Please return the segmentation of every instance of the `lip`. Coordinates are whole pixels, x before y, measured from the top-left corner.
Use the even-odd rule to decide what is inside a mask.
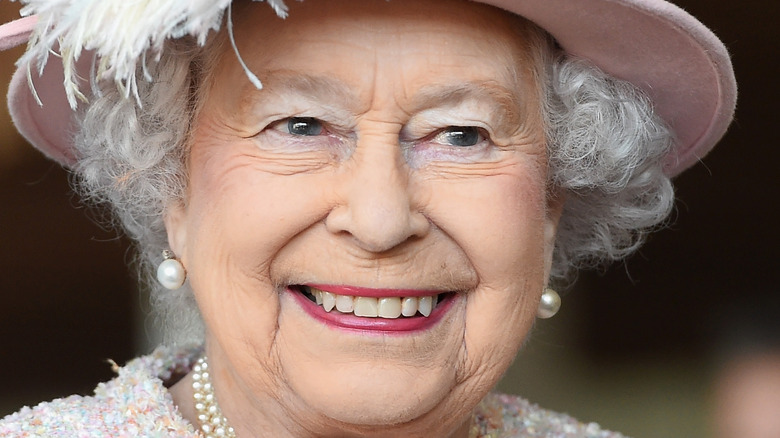
[[[336,328],[369,333],[384,334],[406,334],[426,330],[437,324],[452,306],[458,296],[457,294],[450,294],[438,304],[428,317],[421,316],[393,319],[383,318],[359,317],[352,314],[344,314],[334,310],[328,313],[320,306],[314,303],[302,294],[288,287],[286,291],[291,295],[307,314],[324,324]],[[388,289],[370,289],[348,286],[336,286],[324,285],[321,290],[345,295],[362,296],[417,296],[436,295],[444,292],[438,291]],[[392,292],[388,295],[380,295],[379,291]],[[371,295],[362,295],[366,291],[375,293]],[[311,284],[311,287],[320,288],[322,286]],[[353,293],[342,293],[348,290]],[[403,291],[403,295],[396,295]],[[356,295],[359,290],[361,295]]]

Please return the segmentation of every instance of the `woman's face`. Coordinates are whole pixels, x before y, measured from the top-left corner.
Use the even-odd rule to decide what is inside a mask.
[[[208,79],[202,109],[194,125],[189,162],[189,193],[183,205],[172,208],[166,219],[172,247],[183,262],[207,327],[207,346],[216,392],[226,416],[237,425],[251,423],[283,428],[300,437],[308,433],[388,433],[388,429],[439,437],[461,426],[473,408],[506,370],[533,323],[538,300],[545,284],[559,208],[547,205],[546,158],[538,88],[528,44],[512,29],[522,25],[499,11],[465,2],[353,0],[294,4],[288,20],[277,19],[265,6],[252,5],[234,10],[235,36],[241,56],[264,84],[261,91],[251,85],[228,43]]]

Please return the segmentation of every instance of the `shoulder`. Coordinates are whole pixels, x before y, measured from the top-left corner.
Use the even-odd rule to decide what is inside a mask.
[[[92,397],[72,396],[40,404],[32,408],[26,407],[0,420],[0,437],[129,437],[133,436],[194,438],[199,436],[191,425],[180,416],[163,382],[183,367],[188,367],[192,360],[188,352],[176,353],[166,349],[158,349],[153,354],[135,359],[123,367],[113,366],[118,376],[111,381],[98,385]]]
[[[490,393],[480,404],[476,409],[471,431],[470,438],[510,438],[514,437],[537,438],[628,438],[620,434],[603,430],[595,423],[582,423],[567,415],[543,409],[517,396],[495,393]]]

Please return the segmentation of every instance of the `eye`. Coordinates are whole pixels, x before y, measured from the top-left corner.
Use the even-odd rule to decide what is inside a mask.
[[[323,123],[315,118],[309,117],[291,117],[274,123],[271,128],[296,136],[317,136],[322,134],[324,130]]]
[[[464,147],[475,146],[485,139],[480,129],[476,127],[470,127],[452,126],[444,129],[435,135],[433,139],[437,143],[459,147]]]

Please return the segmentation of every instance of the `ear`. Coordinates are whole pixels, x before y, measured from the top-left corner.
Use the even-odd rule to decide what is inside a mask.
[[[549,279],[558,227],[565,202],[565,190],[552,186],[549,190],[547,202],[547,215],[545,223],[544,235],[545,243],[545,279]]]
[[[170,248],[177,257],[182,257],[186,250],[186,212],[185,208],[181,202],[175,202],[166,207],[163,218],[166,229]]]

